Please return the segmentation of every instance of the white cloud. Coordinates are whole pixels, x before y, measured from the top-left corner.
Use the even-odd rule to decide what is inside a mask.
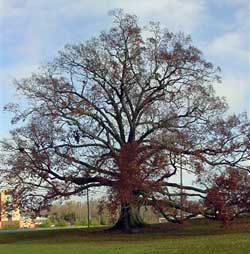
[[[91,29],[91,24],[79,24],[79,21],[91,18],[91,21],[99,23],[100,30],[106,26],[103,22],[103,17],[106,17],[109,10],[115,8],[121,8],[130,13],[134,13],[147,22],[152,19],[155,21],[159,21],[165,26],[174,31],[180,30],[190,33],[200,24],[205,14],[204,5],[204,0],[153,0],[115,0],[106,0],[102,1],[96,0],[76,0],[72,1],[64,0],[42,1],[27,0],[23,1],[13,0],[2,0],[0,6],[0,23],[2,27],[2,33],[1,40],[7,45],[11,45],[3,49],[5,53],[16,58],[18,62],[25,65],[36,64],[46,61],[49,56],[55,55],[57,50],[61,48],[64,44],[72,42],[72,30],[76,32],[78,35],[82,34]],[[80,40],[84,38],[73,38],[73,40]],[[97,32],[93,30],[92,34]]]
[[[68,17],[105,15],[108,10],[115,8],[121,8],[128,12],[133,13],[141,17],[152,18],[158,21],[162,21],[171,28],[190,32],[199,24],[205,13],[205,0],[154,0],[156,1],[148,0],[115,0],[117,1],[109,0],[100,1],[98,0],[78,0],[70,1],[66,0],[38,1],[28,0],[20,2],[16,0],[2,0],[3,4],[1,6],[0,17],[3,18],[20,17],[27,16],[25,17],[40,18],[48,22],[51,18],[51,16],[56,17]]]
[[[240,73],[226,73],[223,78],[222,82],[223,83],[216,86],[215,87],[217,95],[224,97],[225,97],[229,105],[229,112],[234,113],[240,113],[243,111],[247,111],[250,117],[250,106],[249,102],[250,96],[249,77],[242,76]]]
[[[250,117],[250,95],[249,64],[249,2],[244,0],[238,0],[234,1],[226,0],[216,1],[217,5],[228,5],[233,11],[230,21],[228,21],[221,26],[218,25],[220,33],[208,44],[206,52],[210,58],[215,60],[217,64],[221,66],[223,71],[223,84],[215,88],[220,96],[225,96],[230,106],[230,112],[238,113],[242,111],[247,111]]]
[[[219,3],[221,4],[224,2],[228,4],[233,6],[233,13],[231,17],[231,20],[222,25],[223,26],[218,25],[222,30],[218,36],[214,38],[210,43],[208,47],[208,51],[213,57],[226,59],[230,59],[235,61],[239,61],[243,64],[247,65],[249,61],[249,30],[250,26],[249,11],[249,6],[246,1],[242,0],[233,1],[227,0],[229,1],[223,1]]]
[[[11,68],[7,67],[2,67],[0,71],[0,80],[1,88],[5,88],[10,85],[11,82],[15,79],[20,79],[26,77],[32,73],[33,72],[37,70],[39,66],[34,64],[29,65],[19,64],[15,64],[17,65],[12,65]]]
[[[78,23],[74,23],[74,19],[84,20],[86,16],[91,17],[93,21],[99,19],[100,24],[107,15],[108,10],[115,8],[123,8],[126,12],[134,13],[147,22],[151,19],[161,22],[172,30],[182,30],[190,32],[199,24],[204,12],[204,0],[158,0],[154,1],[148,0],[119,0],[115,1],[111,0],[102,1],[94,0],[76,0],[72,1],[64,0],[42,1],[27,0],[23,1],[15,0],[2,0],[0,4],[0,23],[2,27],[1,43],[4,42],[6,46],[0,50],[4,51],[5,56],[16,59],[14,64],[9,64],[0,74],[5,76],[15,74],[19,65],[18,70],[30,69],[25,67],[39,64],[46,61],[48,57],[54,56],[57,50],[61,48],[63,45],[77,39],[71,37],[71,30],[84,33],[88,29],[87,25],[83,27],[77,27]],[[66,28],[64,27],[65,23],[71,24]],[[107,25],[101,24],[104,28]],[[92,34],[97,32],[93,30]],[[84,38],[76,38],[79,40]]]
[[[126,1],[116,1],[116,7],[120,7],[125,9],[127,11],[133,13],[133,12],[139,16],[148,20],[153,18],[156,21],[160,21],[163,25],[167,26],[171,30],[181,30],[189,33],[193,31],[201,22],[205,15],[205,2],[202,0],[188,0],[184,1],[180,0],[162,0],[158,1],[146,0],[136,0],[138,1],[130,0]]]
[[[218,0],[220,1],[216,0],[207,0],[210,1],[214,4],[218,6],[223,6],[227,5],[236,7],[244,5],[242,6],[249,6],[249,0]]]
[[[109,0],[104,1],[92,0],[76,0],[72,1],[64,0],[42,1],[27,0],[23,1],[13,0],[2,0],[0,6],[1,39],[7,46],[1,49],[6,53],[4,55],[15,56],[19,64],[27,65],[36,64],[46,61],[47,57],[55,55],[57,50],[61,48],[64,44],[69,43],[73,40],[80,40],[84,38],[72,38],[71,33],[73,29],[78,35],[92,29],[86,24],[79,24],[79,21],[91,18],[91,22],[99,22],[100,30],[106,26],[103,22],[103,17],[106,17],[108,10],[115,8],[123,8],[126,12],[134,13],[147,22],[152,19],[156,21],[160,21],[171,30],[181,30],[190,33],[200,24],[205,12],[204,7],[204,0],[157,0],[153,1],[149,0],[115,0],[117,1]],[[92,34],[97,32],[93,30]]]
[[[208,53],[212,54],[214,56],[221,58],[228,58],[233,59],[237,58],[237,60],[244,61],[248,61],[249,54],[246,43],[247,41],[245,38],[245,34],[235,31],[237,32],[231,32],[225,33],[218,37],[214,39],[211,43],[208,48]]]

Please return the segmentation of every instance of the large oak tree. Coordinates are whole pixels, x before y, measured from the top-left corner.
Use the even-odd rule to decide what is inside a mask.
[[[128,229],[140,227],[143,223],[140,216],[139,209],[141,205],[152,205],[167,218],[170,218],[164,211],[164,205],[190,211],[178,202],[177,196],[185,192],[185,196],[205,197],[208,190],[199,186],[183,186],[172,180],[182,165],[183,170],[199,176],[205,172],[224,172],[228,167],[248,171],[246,163],[249,159],[249,124],[246,115],[226,116],[227,105],[223,98],[217,97],[212,85],[220,79],[218,75],[219,70],[205,60],[200,50],[193,46],[190,37],[180,33],[175,34],[163,29],[156,23],[151,23],[146,27],[139,26],[136,16],[125,14],[120,9],[112,12],[115,27],[84,43],[67,45],[52,62],[30,77],[16,82],[17,89],[25,102],[21,108],[14,104],[10,104],[5,108],[15,113],[12,123],[18,123],[17,128],[12,131],[10,139],[3,142],[2,150],[3,174],[6,180],[11,186],[23,209],[40,209],[49,206],[54,199],[77,194],[81,195],[87,188],[103,186],[107,187],[109,199],[115,207],[120,207],[120,216],[115,228]]]

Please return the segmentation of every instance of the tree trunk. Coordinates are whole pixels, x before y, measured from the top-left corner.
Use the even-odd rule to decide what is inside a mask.
[[[111,229],[125,231],[133,233],[133,232],[137,232],[140,228],[144,227],[145,225],[140,215],[140,207],[138,206],[133,206],[130,204],[125,204],[121,206],[121,210],[119,218],[115,225]]]

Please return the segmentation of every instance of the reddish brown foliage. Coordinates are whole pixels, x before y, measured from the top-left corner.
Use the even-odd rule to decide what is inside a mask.
[[[205,204],[208,208],[212,209],[216,217],[217,218],[223,221],[224,224],[226,224],[230,221],[236,216],[242,213],[246,213],[250,211],[250,177],[247,171],[243,171],[237,170],[233,168],[229,168],[224,174],[214,179],[212,188],[208,190],[208,194],[205,200]]]
[[[196,177],[207,171],[213,172],[219,170],[223,172],[227,166],[233,165],[235,169],[247,168],[244,163],[250,159],[249,142],[250,125],[246,115],[226,116],[227,105],[224,100],[216,96],[212,84],[219,80],[218,71],[211,63],[205,60],[200,50],[193,46],[189,36],[180,33],[174,34],[165,30],[155,23],[150,23],[146,34],[144,28],[139,26],[136,16],[124,13],[120,10],[113,13],[115,27],[86,42],[75,45],[67,45],[52,62],[39,72],[28,78],[16,82],[17,90],[25,97],[24,110],[12,103],[4,109],[14,112],[13,123],[19,123],[18,127],[11,132],[9,140],[3,141],[1,149],[2,175],[7,183],[12,187],[23,209],[40,209],[48,206],[56,199],[73,195],[83,195],[86,189],[103,186],[107,188],[110,199],[115,206],[126,204],[123,211],[131,210],[131,204],[149,204],[153,201],[160,204],[162,199],[167,200],[167,204],[180,208],[180,190],[185,191],[186,196],[203,198],[207,190],[190,185],[182,187],[173,177],[179,172],[181,165],[180,159],[184,161],[182,169]],[[219,190],[220,195],[208,194],[212,199],[221,200],[223,193]],[[218,209],[223,210],[220,204],[215,202]],[[232,182],[229,188],[235,188]]]

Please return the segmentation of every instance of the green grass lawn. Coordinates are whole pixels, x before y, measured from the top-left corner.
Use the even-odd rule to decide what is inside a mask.
[[[170,224],[160,225],[155,225],[146,229],[142,232],[134,234],[128,234],[104,231],[99,228],[89,230],[80,228],[68,229],[39,230],[16,232],[8,232],[0,231],[0,254],[37,254],[62,254],[66,253],[81,254],[149,254],[169,253],[174,254],[194,254],[250,254],[250,219],[239,219],[232,226],[226,229],[221,227],[220,223],[203,220],[196,220],[184,225],[174,225]]]

